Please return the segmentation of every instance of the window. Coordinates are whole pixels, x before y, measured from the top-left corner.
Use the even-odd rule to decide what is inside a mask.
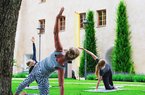
[[[86,18],[86,13],[80,13],[80,28],[83,28],[84,26],[83,22]]]
[[[39,26],[41,26],[37,29],[39,29],[39,33],[42,34],[45,32],[45,19],[41,19],[40,21],[39,19]]]
[[[59,27],[60,31],[64,31],[65,29],[65,16],[61,16],[60,21],[59,25],[60,24],[59,26],[61,27]]]
[[[99,10],[98,12],[97,10],[98,16],[98,26],[105,26],[106,24],[106,10]]]
[[[46,2],[46,0],[41,0],[41,3]]]

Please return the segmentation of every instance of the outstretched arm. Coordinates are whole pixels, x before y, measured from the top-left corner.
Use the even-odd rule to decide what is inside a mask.
[[[96,84],[96,88],[97,90],[102,79],[102,77],[101,75],[98,79],[97,86]]]
[[[60,95],[64,95],[64,70],[62,69],[58,69],[58,77],[60,90]]]
[[[36,57],[36,49],[35,42],[35,38],[33,36],[31,40],[33,44],[33,54],[32,61],[33,59],[36,63],[37,62]]]
[[[79,47],[79,49],[83,50],[87,53],[92,56],[94,60],[98,59],[98,57],[90,51],[84,48]]]
[[[63,48],[60,41],[59,32],[59,20],[62,15],[62,14],[64,10],[64,8],[62,7],[59,13],[56,17],[56,19],[54,29],[54,35],[55,47],[56,51],[62,51],[63,49]]]

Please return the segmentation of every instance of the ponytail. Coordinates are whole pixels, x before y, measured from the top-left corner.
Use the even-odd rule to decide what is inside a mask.
[[[97,63],[95,73],[98,78],[100,77],[100,73],[99,75],[100,71],[100,70],[105,64],[105,60],[101,59],[100,61],[99,59],[98,65]]]
[[[98,78],[100,77],[99,74],[100,68],[99,70],[99,65],[97,63],[95,73]]]

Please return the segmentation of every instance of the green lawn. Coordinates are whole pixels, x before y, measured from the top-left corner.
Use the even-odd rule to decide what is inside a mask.
[[[85,90],[93,89],[90,87],[95,87],[96,83],[96,81],[94,80],[79,80],[65,79],[65,95],[145,95],[145,83],[137,82],[119,82],[115,81],[114,84],[118,86],[124,86],[120,89],[123,89],[118,91],[105,93],[88,92],[84,91]],[[50,95],[59,95],[58,80],[56,79],[50,79],[50,85],[53,87],[50,87]],[[23,79],[22,79],[16,78],[18,79],[13,79],[12,83],[12,87],[13,93],[15,92],[17,87],[19,84]],[[30,93],[38,93],[38,90],[24,90],[25,92]],[[37,85],[34,81],[31,85],[31,86],[33,85]],[[102,82],[101,85],[102,86],[103,86]]]

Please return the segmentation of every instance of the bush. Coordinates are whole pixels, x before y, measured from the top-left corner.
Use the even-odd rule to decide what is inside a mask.
[[[133,74],[114,74],[113,76],[113,80],[118,81],[123,81],[136,82],[145,82],[145,75],[139,75],[135,74],[137,75]]]
[[[22,73],[13,74],[13,78],[26,78],[28,76],[28,72],[20,72]],[[55,72],[53,73],[48,77],[53,78],[58,78],[58,74],[59,73]]]
[[[125,77],[121,74],[116,74],[114,75],[113,76],[113,80],[118,81],[122,80],[123,82],[123,77]]]
[[[94,13],[93,11],[89,10],[87,14],[87,17],[88,23],[89,24],[85,25],[85,34],[83,43],[83,47],[95,54],[97,57],[97,53],[96,49],[97,49],[96,43],[95,32]],[[91,73],[95,71],[95,68],[94,68],[96,65],[96,63],[92,57],[88,54],[86,54],[86,56],[84,51],[81,53],[83,53],[81,57],[79,72],[80,76],[84,76],[84,72],[85,74],[84,69],[85,60],[86,58],[87,63],[86,70],[87,68],[87,72],[91,72]]]
[[[96,80],[96,75],[94,74],[88,74],[87,76],[87,80]]]
[[[113,81],[122,81],[135,82],[145,82],[145,75],[137,74],[126,74],[123,73],[119,74],[114,74],[113,77]],[[87,80],[96,80],[96,75],[94,74],[88,74],[87,76]]]
[[[20,72],[22,73],[13,74],[13,76],[11,77],[16,78],[26,78],[28,76],[28,72]]]
[[[58,72],[54,72],[48,77],[51,78],[58,78]]]
[[[113,70],[118,72],[122,72],[135,73],[134,69],[134,65],[133,65],[134,63],[132,59],[132,47],[130,39],[131,39],[131,32],[129,28],[129,24],[128,20],[127,11],[126,4],[123,2],[126,0],[121,0],[118,7],[117,12],[116,28],[116,34],[114,46],[112,56],[112,62]]]
[[[134,75],[134,77],[133,78],[135,82],[145,82],[145,75]]]
[[[128,81],[132,82],[133,80],[133,75],[131,74],[114,74],[113,76],[113,80],[118,81]]]

